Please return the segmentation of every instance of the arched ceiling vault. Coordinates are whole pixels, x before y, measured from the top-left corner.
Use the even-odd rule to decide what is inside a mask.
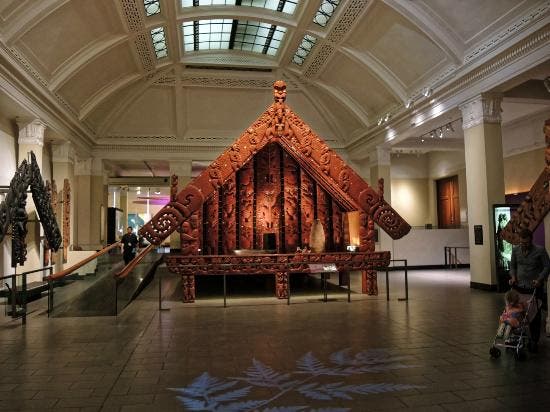
[[[248,0],[213,6],[202,0],[199,7],[183,7],[184,0],[42,0],[5,0],[0,3],[0,64],[3,71],[23,80],[14,85],[7,75],[0,79],[0,93],[16,96],[13,87],[37,100],[35,105],[24,104],[31,116],[52,119],[53,139],[70,141],[97,154],[133,151],[137,142],[158,154],[167,149],[165,142],[202,156],[205,144],[213,148],[223,147],[241,132],[271,101],[271,83],[280,78],[288,82],[288,104],[336,149],[364,154],[381,144],[388,144],[387,129],[395,125],[396,141],[416,134],[410,120],[422,111],[430,112],[430,101],[452,101],[452,94],[464,96],[464,88],[470,87],[473,77],[504,76],[490,83],[506,82],[506,65],[514,65],[515,74],[541,63],[533,57],[548,45],[549,0],[464,0],[456,3],[439,0],[288,0],[274,4],[293,7],[280,11],[248,6]],[[536,52],[513,52],[523,42]],[[208,40],[201,30],[211,29]],[[422,95],[427,89],[431,94],[429,99]]]

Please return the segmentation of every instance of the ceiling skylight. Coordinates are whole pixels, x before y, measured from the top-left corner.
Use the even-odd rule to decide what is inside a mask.
[[[148,17],[157,14],[159,14],[161,10],[160,8],[160,4],[159,0],[144,0],[144,6],[147,18]]]
[[[302,40],[302,41],[293,57],[293,62],[301,67],[312,49],[316,42],[316,38],[312,36],[306,34]]]
[[[165,32],[163,27],[157,27],[159,28],[152,29],[151,32],[152,43],[157,59],[160,59],[168,56],[166,40]]]
[[[313,20],[313,22],[323,27],[325,27],[328,23],[333,14],[340,2],[340,0],[323,0]]]
[[[273,25],[268,23],[253,21],[243,21],[227,19],[214,19],[210,20],[201,20],[184,22],[182,26],[183,30],[184,48],[186,52],[202,50],[227,49],[248,51],[263,54],[272,55],[276,54],[286,31],[285,27]]]
[[[300,0],[228,0],[181,0],[182,7],[213,6],[220,6],[224,5],[233,6],[244,6],[257,7],[282,12],[289,14],[293,14]]]

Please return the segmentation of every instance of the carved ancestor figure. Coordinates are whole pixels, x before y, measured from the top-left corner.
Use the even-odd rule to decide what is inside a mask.
[[[40,218],[48,245],[54,250],[58,250],[61,242],[61,238],[51,203],[49,194],[44,185],[34,153],[30,151],[31,157],[30,164],[25,160],[19,165],[12,179],[4,201],[0,203],[0,243],[11,227],[12,233],[12,259],[11,266],[14,267],[25,262],[27,253],[25,240],[27,233],[27,215],[26,210],[27,188],[30,186],[37,213]]]
[[[71,193],[70,183],[68,179],[64,179],[63,198],[63,262],[66,263],[67,261],[68,251],[70,243],[70,210],[71,198],[70,191]]]

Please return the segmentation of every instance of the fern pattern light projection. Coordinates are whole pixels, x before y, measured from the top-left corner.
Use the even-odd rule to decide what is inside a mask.
[[[383,349],[367,350],[352,354],[349,348],[331,354],[328,362],[324,363],[309,352],[296,361],[296,368],[290,372],[280,372],[255,359],[242,376],[223,378],[216,378],[205,372],[185,387],[169,389],[178,393],[177,398],[186,409],[192,411],[226,411],[237,412],[254,411],[271,412],[322,411],[327,412],[348,411],[352,408],[340,407],[345,402],[356,403],[359,396],[409,390],[424,387],[418,385],[391,383],[354,383],[346,383],[346,378],[372,373],[388,372],[399,369],[414,367],[404,363],[408,357],[392,355]],[[292,398],[292,402],[300,405],[284,405],[286,397]],[[338,403],[338,407],[324,405],[331,402]],[[315,407],[310,406],[315,402]],[[300,402],[295,401],[301,398]]]

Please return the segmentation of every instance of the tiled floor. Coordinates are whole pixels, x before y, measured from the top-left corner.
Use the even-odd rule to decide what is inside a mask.
[[[488,352],[502,307],[502,295],[469,289],[468,271],[451,271],[414,271],[409,273],[410,299],[407,303],[396,299],[404,296],[401,272],[392,273],[391,301],[386,301],[384,275],[380,276],[380,295],[376,298],[353,293],[351,303],[347,303],[345,293],[328,295],[337,300],[324,303],[317,299],[322,295],[294,296],[290,306],[271,297],[230,299],[224,310],[222,298],[207,298],[189,306],[169,299],[162,304],[171,310],[158,312],[157,280],[118,317],[70,318],[48,319],[43,310],[45,302],[33,303],[34,311],[23,328],[17,320],[0,322],[0,357],[1,361],[0,410],[50,410],[157,411],[186,410],[246,411],[340,411],[415,410],[419,411],[550,410],[550,338],[543,338],[539,353],[519,363],[507,352],[498,360],[490,360]]]

